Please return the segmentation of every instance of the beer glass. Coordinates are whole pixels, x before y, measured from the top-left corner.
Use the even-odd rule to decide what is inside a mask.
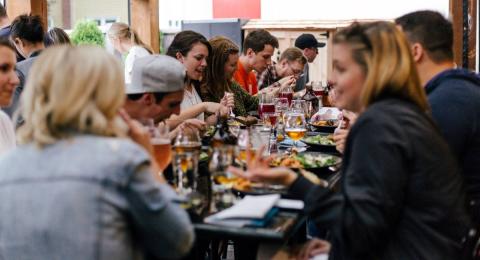
[[[169,126],[161,122],[156,128],[153,119],[149,118],[141,119],[139,121],[148,131],[150,135],[154,158],[157,163],[162,173],[170,163],[171,159],[171,145],[169,135]]]
[[[294,112],[290,112],[286,114],[285,119],[285,131],[288,137],[290,137],[294,142],[293,148],[297,148],[297,141],[303,138],[306,132],[306,124],[305,117],[304,113]]]

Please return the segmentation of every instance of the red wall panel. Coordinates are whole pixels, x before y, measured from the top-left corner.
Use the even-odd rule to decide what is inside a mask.
[[[213,0],[213,18],[234,18],[255,19],[259,19],[261,15],[261,7],[260,0]]]

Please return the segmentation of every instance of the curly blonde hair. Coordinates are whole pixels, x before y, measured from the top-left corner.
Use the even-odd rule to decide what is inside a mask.
[[[115,58],[99,47],[89,46],[81,46],[73,47],[65,45],[46,49],[38,58],[30,71],[26,86],[21,98],[20,113],[25,122],[17,131],[20,144],[33,142],[40,146],[51,144],[58,140],[70,137],[77,134],[89,134],[105,136],[125,136],[126,132],[125,124],[120,119],[117,114],[125,99],[125,91],[123,75],[121,66]]]

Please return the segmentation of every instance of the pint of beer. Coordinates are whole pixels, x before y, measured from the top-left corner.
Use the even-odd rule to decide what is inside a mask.
[[[164,171],[170,163],[171,161],[171,144],[169,139],[155,137],[151,139],[151,141],[154,152],[154,157],[159,166],[162,171]]]

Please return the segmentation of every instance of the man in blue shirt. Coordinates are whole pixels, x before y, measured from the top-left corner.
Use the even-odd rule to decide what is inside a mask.
[[[475,74],[464,69],[457,69],[453,59],[453,33],[452,24],[439,13],[431,11],[417,11],[398,18],[395,21],[404,31],[411,46],[413,57],[416,63],[421,82],[425,87],[431,108],[434,121],[438,124],[439,128],[457,159],[463,174],[472,217],[476,224],[480,224],[480,165],[477,161],[480,157],[480,78]]]

